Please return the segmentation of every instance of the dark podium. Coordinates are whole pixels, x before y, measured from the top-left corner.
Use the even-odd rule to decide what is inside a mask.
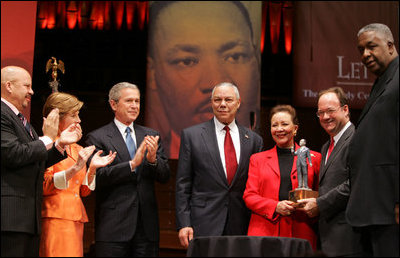
[[[209,237],[195,237],[190,243],[187,252],[187,257],[268,257],[296,257],[313,256],[313,251],[309,242],[305,239],[281,237],[270,237],[248,236],[213,236]]]

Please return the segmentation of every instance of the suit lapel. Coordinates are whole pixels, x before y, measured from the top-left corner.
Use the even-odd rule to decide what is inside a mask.
[[[75,163],[77,159],[77,158],[79,155],[79,151],[77,147],[78,146],[74,144],[70,144],[72,145],[67,146],[66,151],[69,158],[72,159]]]
[[[266,151],[266,161],[268,165],[276,175],[280,178],[280,173],[278,157],[276,148],[276,144],[271,150]]]
[[[142,129],[144,128],[139,126],[134,123],[134,127],[135,133],[136,143],[137,149],[138,149],[140,145],[143,141],[146,133],[144,129]],[[138,171],[141,171],[141,167],[140,164],[137,168],[137,180],[140,181],[141,179],[141,173]],[[147,159],[146,158],[146,153],[145,155],[143,160]],[[128,153],[129,155],[129,150]]]
[[[134,127],[136,140],[136,145],[138,149],[140,145],[144,139],[145,135],[145,130],[144,132],[143,128],[138,126],[134,123]]]
[[[125,142],[122,135],[121,134],[114,122],[111,122],[109,125],[107,137],[109,138],[110,146],[111,144],[120,156],[123,161],[127,161],[131,159],[130,155]]]
[[[340,154],[343,148],[348,141],[349,138],[354,130],[354,126],[352,123],[345,131],[332,151],[329,158],[325,165],[325,160],[329,143],[329,140],[328,142],[324,144],[322,152],[322,157],[320,174],[319,178],[319,182],[321,182],[328,169],[335,159],[338,154]]]
[[[38,135],[32,126],[31,124],[31,130],[33,135],[33,139],[35,140],[39,139],[39,136]]]
[[[25,127],[21,120],[20,120],[18,116],[15,116],[14,112],[13,115],[14,113],[14,119],[18,122],[16,122],[21,129],[23,129],[24,132],[31,140],[36,138],[36,139],[38,138],[36,132],[34,132],[33,128],[31,125],[31,130],[34,137],[32,139],[32,137]]]
[[[363,119],[375,102],[378,97],[382,94],[385,88],[385,84],[384,78],[378,78],[376,82],[376,83],[371,91],[370,96],[367,101],[358,120],[357,124],[360,124],[361,120]]]
[[[327,166],[329,161],[332,160],[332,156],[328,161],[327,163],[325,163],[327,152],[330,143],[328,140],[323,146],[321,150],[321,152],[322,158],[320,167],[319,182],[321,182],[323,177],[324,177],[325,173],[327,169]],[[333,151],[332,150],[331,156],[333,155]],[[335,147],[334,150],[336,147],[335,145]]]
[[[203,130],[201,133],[202,138],[205,145],[217,171],[218,177],[225,185],[227,185],[227,181],[220,156],[217,140],[216,136],[215,127],[215,126],[212,118],[209,122],[204,124]]]
[[[291,178],[297,178],[297,184],[298,182],[297,167],[297,163],[298,155],[294,155],[293,163],[292,168],[291,174]],[[295,151],[301,147],[296,143],[295,142],[294,151]],[[298,187],[298,184],[296,185],[293,184],[293,180],[292,182],[292,185],[293,189]],[[297,177],[294,177],[295,176]]]
[[[362,119],[363,119],[370,109],[374,104],[380,95],[385,91],[386,87],[387,84],[392,80],[395,73],[395,70],[398,69],[399,57],[396,57],[389,65],[384,74],[377,78],[371,91],[370,96],[367,101],[361,113],[357,123],[357,127],[359,125]]]
[[[244,167],[246,163],[244,159],[250,157],[251,153],[251,141],[250,137],[243,126],[237,125],[239,131],[240,145],[240,158],[236,173],[232,181],[231,185],[233,185],[236,180],[236,178],[240,178],[241,174],[245,171],[246,171],[246,168]]]
[[[26,129],[20,118],[16,115],[15,114],[10,107],[6,104],[2,102],[3,107],[6,107],[6,109],[10,116],[14,119],[16,124],[21,128],[30,140],[36,140],[39,138],[36,132],[32,126],[31,124],[30,126],[33,136],[33,139],[32,137],[28,131]]]

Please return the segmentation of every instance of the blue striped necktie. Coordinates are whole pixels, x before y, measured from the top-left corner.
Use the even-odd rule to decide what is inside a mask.
[[[34,138],[33,135],[30,125],[27,120],[23,115],[24,114],[20,113],[17,116],[19,117],[23,124],[26,130],[30,135],[33,139]]]
[[[130,127],[127,127],[125,131],[126,133],[126,144],[131,158],[133,158],[135,156],[136,148],[135,144],[131,135],[131,131]]]

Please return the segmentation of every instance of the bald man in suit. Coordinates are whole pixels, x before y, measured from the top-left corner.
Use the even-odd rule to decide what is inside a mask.
[[[72,125],[61,133],[59,140],[54,142],[58,132],[59,116],[59,109],[53,109],[43,123],[43,129],[44,136],[40,137],[22,114],[28,106],[33,94],[31,75],[23,68],[15,66],[7,66],[1,69],[1,201],[1,257],[18,256],[34,257],[39,255],[39,245],[41,229],[41,212],[43,185],[43,179],[45,168],[49,167],[67,157],[64,150],[67,145],[78,141],[82,135],[80,127]]]

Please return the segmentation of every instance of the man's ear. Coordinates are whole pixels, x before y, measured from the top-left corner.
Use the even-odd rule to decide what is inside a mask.
[[[395,50],[395,47],[393,43],[393,42],[388,41],[390,42],[387,43],[390,55],[394,55],[393,54]]]
[[[12,85],[11,81],[6,81],[5,84],[5,88],[7,92],[11,94],[12,92]]]
[[[115,112],[117,104],[118,103],[113,100],[110,100],[109,102],[111,109]]]

